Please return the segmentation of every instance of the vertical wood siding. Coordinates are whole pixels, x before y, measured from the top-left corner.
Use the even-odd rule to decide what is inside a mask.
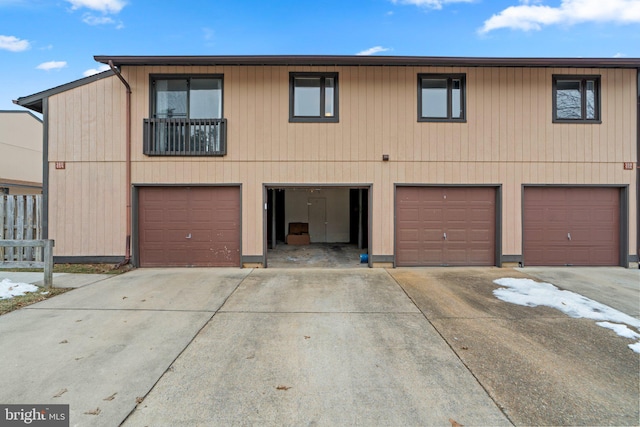
[[[262,189],[263,183],[373,184],[372,236],[370,252],[376,255],[393,255],[394,211],[394,184],[502,184],[503,254],[521,254],[522,184],[610,184],[630,186],[630,251],[635,254],[636,234],[635,171],[623,171],[623,163],[636,161],[636,70],[599,69],[411,67],[282,67],[194,66],[148,67],[123,67],[123,74],[132,87],[132,178],[133,184],[242,183],[242,255],[261,255],[263,250]],[[101,80],[52,97],[50,101],[50,162],[67,161],[67,169],[62,171],[50,167],[50,234],[56,241],[56,255],[122,255],[124,251],[124,225],[125,91],[116,77]],[[223,110],[228,122],[228,154],[220,158],[151,158],[143,155],[142,122],[150,116],[149,74],[220,74],[224,75]],[[339,72],[339,123],[289,123],[289,75],[291,71]],[[465,73],[467,78],[466,97],[466,123],[417,123],[417,75],[421,73]],[[601,74],[601,124],[552,124],[552,74]],[[382,154],[389,154],[390,162],[382,162]]]

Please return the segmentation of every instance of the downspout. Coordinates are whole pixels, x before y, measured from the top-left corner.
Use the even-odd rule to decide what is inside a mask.
[[[129,263],[131,259],[131,242],[132,226],[131,203],[131,95],[132,91],[130,86],[113,64],[113,60],[109,60],[108,64],[111,69],[125,86],[127,95],[126,98],[126,226],[125,259],[118,265],[120,267]]]

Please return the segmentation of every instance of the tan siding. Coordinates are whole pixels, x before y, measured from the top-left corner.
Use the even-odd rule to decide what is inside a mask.
[[[123,67],[123,74],[132,86],[132,182],[137,183],[218,183],[242,184],[243,255],[261,255],[263,250],[262,186],[266,183],[351,184],[372,184],[372,255],[393,255],[393,183],[456,184],[502,184],[503,254],[521,254],[521,196],[523,184],[605,184],[629,185],[631,198],[635,197],[635,172],[623,171],[622,162],[636,159],[635,70],[579,69],[407,67],[198,67]],[[115,76],[51,97],[50,161],[68,161],[66,171],[51,170],[51,190],[61,201],[51,198],[52,232],[61,240],[55,244],[57,255],[93,255],[124,254],[124,189],[125,90]],[[224,114],[228,121],[228,154],[221,158],[148,158],[142,154],[142,121],[149,116],[149,74],[191,73],[224,75]],[[337,71],[339,75],[339,124],[289,123],[289,71]],[[555,74],[600,74],[602,78],[602,124],[552,124],[551,76]],[[467,73],[466,123],[417,123],[417,73]],[[630,203],[630,250],[635,247],[635,203]],[[380,161],[383,154],[390,155],[390,162]]]

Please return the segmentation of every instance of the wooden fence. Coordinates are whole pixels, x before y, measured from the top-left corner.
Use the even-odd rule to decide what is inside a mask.
[[[56,243],[52,240],[0,240],[0,249],[5,248],[17,249],[28,248],[42,248],[43,253],[42,257],[43,261],[0,261],[0,269],[7,268],[42,268],[44,271],[44,285],[47,287],[53,287],[53,248]]]
[[[42,195],[0,195],[0,240],[42,240]],[[0,247],[0,262],[25,261],[43,261],[43,247],[25,246],[27,247]]]

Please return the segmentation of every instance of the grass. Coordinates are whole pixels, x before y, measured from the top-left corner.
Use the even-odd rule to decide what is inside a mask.
[[[71,290],[71,288],[47,288],[41,287],[38,291],[7,299],[0,299],[0,315],[2,315],[21,308],[56,296]],[[121,274],[132,269],[131,265],[126,265],[121,267],[111,264],[54,264],[54,273],[98,274]],[[0,271],[0,276],[2,271],[23,272],[42,272],[42,269],[4,269]]]
[[[22,296],[17,296],[7,299],[0,299],[0,315],[2,315],[18,309],[44,300],[71,290],[70,288],[39,288],[37,292],[27,293]]]
[[[53,272],[56,273],[65,273],[88,274],[121,274],[132,269],[132,267],[128,264],[122,267],[112,264],[55,264]],[[20,272],[42,272],[42,269],[4,269],[1,271]]]

